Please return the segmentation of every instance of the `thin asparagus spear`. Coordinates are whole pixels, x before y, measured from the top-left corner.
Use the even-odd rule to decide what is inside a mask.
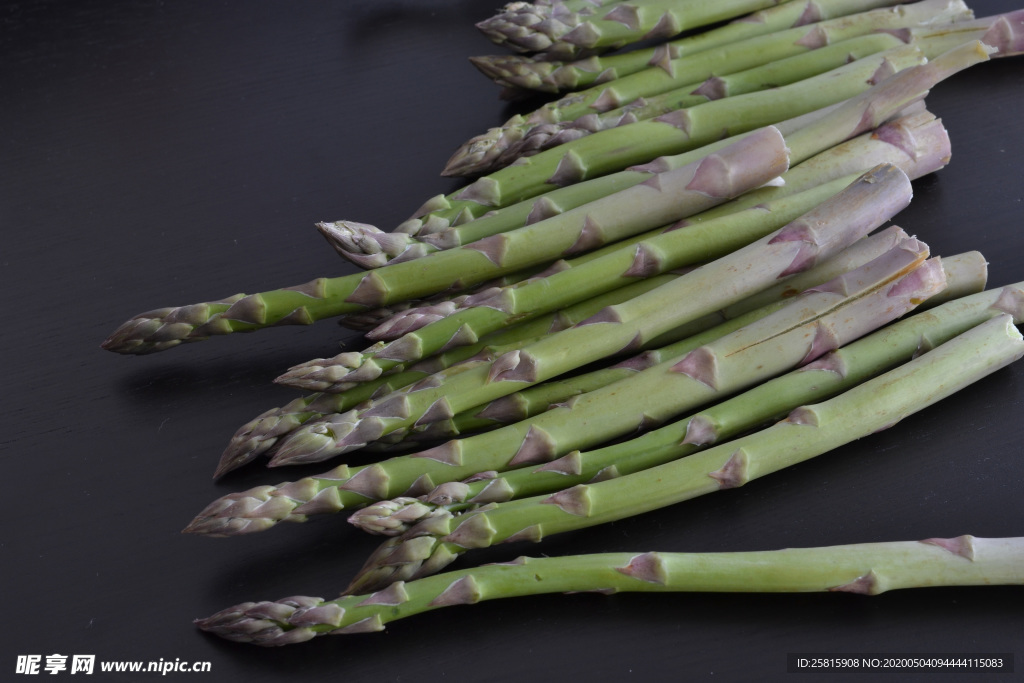
[[[442,291],[457,283],[466,286],[592,249],[714,206],[777,177],[788,168],[788,151],[781,133],[769,126],[687,166],[653,176],[644,182],[544,221],[462,247],[435,253],[428,258],[396,264],[367,273],[330,279],[321,278],[302,286],[178,308],[159,309],[136,316],[116,330],[102,345],[107,350],[137,354],[153,352],[217,334],[254,330],[271,325],[293,323],[309,324],[318,319],[371,308]]]
[[[372,453],[409,451],[419,443],[421,449],[445,440],[472,435],[530,418],[580,395],[609,385],[674,356],[679,356],[765,316],[784,305],[787,299],[795,294],[860,266],[883,253],[906,235],[900,228],[894,227],[862,240],[820,266],[694,323],[703,330],[686,334],[688,326],[675,330],[674,339],[666,339],[662,347],[656,340],[642,354],[608,367],[537,385],[459,414],[450,419],[393,432],[366,449]],[[946,301],[982,291],[986,283],[987,263],[979,252],[970,252],[942,259],[943,270],[946,275],[946,289],[929,299],[921,306],[935,306]],[[709,329],[710,320],[723,321]]]
[[[466,359],[489,347],[494,348],[510,344],[513,340],[530,339],[542,330],[534,322],[525,324],[533,329],[516,332],[516,328],[489,335],[478,344],[450,351],[417,364],[400,374],[385,375],[342,393],[322,393],[298,399],[282,407],[267,411],[238,430],[222,455],[215,478],[244,465],[274,448],[280,439],[308,422],[347,410],[371,398],[378,392],[386,393],[420,380]],[[819,284],[861,265],[892,246],[906,234],[897,228],[890,228],[873,237],[865,238],[820,265],[719,312],[708,315],[652,339],[648,347],[653,348],[686,340],[699,345],[715,339],[776,310],[783,300],[808,287]],[[953,291],[979,290],[984,287],[984,258],[981,264],[965,268],[966,273],[955,272],[947,281]],[[596,312],[592,307],[596,301],[577,305],[558,314],[569,321]],[[510,414],[509,405],[518,402],[512,395],[487,405],[497,404],[489,414]],[[648,365],[649,355],[643,361],[637,360],[618,368],[617,372],[639,370]],[[747,301],[762,306],[755,311],[753,306],[744,306]],[[676,347],[680,354],[688,347],[680,345]],[[657,353],[672,353],[669,349]],[[488,410],[484,407],[474,413]]]
[[[239,331],[250,331],[280,324],[308,324],[322,318],[364,310],[441,291],[459,283],[466,287],[526,267],[527,254],[521,254],[507,271],[472,249],[463,247],[375,271],[332,279],[320,278],[304,285],[246,296],[240,294],[225,300],[150,311],[127,321],[104,342],[103,348],[123,353],[151,353],[184,343]],[[791,150],[820,150],[875,127],[911,103],[921,100],[932,85],[975,63],[987,59],[987,49],[979,42],[950,51],[925,65],[904,71],[837,107],[804,128],[795,130],[785,141]],[[545,231],[543,220],[517,232],[528,246]],[[673,160],[660,160],[645,167],[649,173],[671,164]],[[455,267],[462,259],[472,260],[473,267]],[[558,256],[542,256],[527,250],[538,262]],[[793,156],[796,164],[807,157]],[[514,246],[519,240],[500,241]],[[462,256],[449,256],[458,251]]]
[[[720,26],[651,47],[608,56],[597,56],[573,62],[540,60],[520,55],[473,56],[469,60],[487,76],[500,85],[552,93],[575,90],[598,83],[605,83],[652,66],[667,65],[670,61],[695,52],[786,29],[896,4],[894,0],[793,0],[762,10]]]
[[[331,380],[330,372],[322,372],[320,388],[331,390],[299,398],[282,407],[266,411],[237,430],[222,455],[213,476],[217,478],[248,463],[271,450],[282,437],[306,424],[336,413],[341,413],[372,400],[375,396],[388,394],[448,368],[470,362],[480,362],[525,345],[556,329],[582,321],[607,306],[624,301],[673,279],[670,274],[630,285],[576,304],[549,316],[539,318],[487,335],[476,343],[453,348],[424,361],[357,383],[342,391]],[[344,360],[336,356],[338,364]]]
[[[820,75],[770,90],[711,101],[649,120],[599,131],[521,159],[517,163],[495,171],[479,179],[459,192],[455,199],[479,204],[479,208],[499,207],[541,194],[548,190],[624,169],[631,165],[647,162],[659,155],[681,153],[725,137],[745,132],[843,101],[863,92],[894,73],[925,62],[923,54],[913,45],[904,45],[856,61]],[[473,211],[468,202],[465,207]]]
[[[492,564],[396,584],[373,594],[350,595],[332,600],[297,595],[276,601],[245,602],[196,621],[197,627],[229,640],[265,646],[279,646],[303,642],[318,636],[381,631],[386,623],[439,608],[494,599],[553,593],[690,592],[786,593],[841,592],[877,595],[891,590],[945,586],[1021,585],[1024,581],[1024,538],[981,538],[965,535],[954,538],[931,538],[922,540],[766,551],[719,553],[614,553],[542,558],[520,557],[509,563]]]
[[[755,387],[738,396],[632,440],[590,451],[574,451],[555,461],[514,470],[482,472],[463,481],[444,483],[418,498],[404,497],[371,505],[353,513],[348,521],[374,534],[399,535],[423,519],[445,515],[489,503],[540,495],[613,475],[622,476],[683,457],[781,417],[803,403],[822,400],[870,378],[993,317],[1011,310],[1021,320],[1024,291],[1016,285],[947,303],[931,312],[918,314],[851,343],[813,363]],[[947,289],[924,302],[922,308],[947,295],[949,290],[964,291],[955,259],[941,259],[947,276]],[[692,349],[678,344],[679,356]],[[976,254],[968,254],[964,260],[976,263]],[[973,276],[967,278],[973,288],[978,279]]]
[[[806,79],[837,68],[854,59],[860,59],[906,43],[918,47],[927,58],[932,58],[960,44],[983,37],[991,25],[974,22],[962,22],[935,29],[911,29],[899,33],[876,33],[847,40],[749,70],[709,79],[702,84],[694,84],[633,103],[602,114],[588,114],[575,120],[552,124],[538,124],[525,131],[520,139],[503,150],[483,172],[507,166],[523,156],[530,156],[598,132],[656,118],[677,110],[696,106],[725,97],[760,91]]]
[[[463,410],[479,405],[614,354],[636,350],[647,340],[770,286],[776,280],[801,271],[836,253],[886,221],[909,203],[911,192],[908,177],[894,166],[880,166],[788,225],[671,282],[621,304],[611,306],[575,326],[547,336],[523,348],[443,379],[433,377],[377,400],[365,408],[332,418],[329,425],[320,424],[316,429],[300,429],[288,436],[270,462],[271,466],[318,461],[363,446],[396,429],[446,419]]]
[[[683,2],[671,0],[627,0],[613,4],[607,11],[592,9],[572,13],[560,5],[549,7],[522,2],[511,3],[496,15],[477,24],[477,28],[494,43],[520,52],[537,53],[551,59],[576,59],[608,51],[641,40],[670,38],[682,32],[738,17],[777,4],[776,0],[687,0]]]
[[[512,286],[489,290],[465,299],[443,315],[438,309],[433,320],[424,315],[412,320],[404,316],[386,324],[385,334],[396,326],[405,332],[383,345],[372,346],[361,354],[345,353],[340,364],[331,359],[320,359],[294,367],[275,381],[303,388],[330,391],[333,385],[345,390],[361,377],[373,379],[389,369],[431,356],[440,350],[474,342],[482,336],[512,324],[556,311],[578,301],[608,292],[636,280],[720,257],[782,227],[842,190],[857,179],[858,175],[848,176],[709,221],[652,235],[637,243],[624,245],[600,258]],[[370,338],[383,337],[371,331]]]
[[[681,412],[729,388],[755,382],[758,372],[765,378],[805,359],[815,329],[830,330],[839,340],[858,331],[843,327],[849,324],[871,326],[885,322],[877,315],[850,317],[850,309],[862,310],[882,295],[862,299],[868,303],[841,304],[846,299],[825,286],[755,324],[714,341],[708,348],[750,348],[725,358],[724,381],[701,382],[684,373],[671,362],[662,363],[573,403],[520,424],[413,455],[398,457],[362,468],[338,467],[323,475],[273,487],[262,487],[226,496],[206,507],[187,528],[186,532],[216,535],[233,535],[263,530],[281,521],[305,521],[309,514],[331,513],[364,506],[371,500],[423,493],[444,481],[455,481],[482,471],[504,469],[552,459],[594,438],[608,438],[608,431],[599,436],[587,430],[628,431]],[[624,413],[617,391],[627,386],[641,397],[639,404]],[[907,298],[903,295],[882,300],[891,304],[884,316],[895,316],[906,310]],[[909,268],[924,254],[916,252],[893,253],[888,259],[910,257]],[[923,299],[937,288],[930,280],[925,287],[910,288]],[[806,360],[828,349],[819,344]],[[875,274],[876,280],[893,280],[891,269],[888,275]],[[683,357],[695,359],[708,354],[695,351]],[[854,276],[835,281],[852,284]],[[788,347],[783,337],[797,339]],[[869,289],[868,283],[861,283],[856,289]],[[758,338],[769,340],[761,344],[753,343]],[[933,267],[925,272],[936,275]]]
[[[1019,358],[1024,352],[1024,344],[1009,315],[1002,315],[981,324],[909,362],[820,403],[802,406],[769,428],[668,463],[612,479],[573,486],[558,493],[502,503],[450,518],[436,517],[425,521],[422,526],[385,542],[373,555],[349,587],[349,594],[378,590],[391,583],[434,573],[465,551],[511,540],[540,540],[543,536],[584,528],[650,511],[719,490],[733,488],[894,425],[898,421]]]
[[[961,0],[926,0],[922,2],[866,12],[762,36],[704,51],[672,61],[664,68],[655,67],[569,95],[545,105],[525,116],[514,116],[501,126],[470,139],[453,153],[441,174],[456,176],[477,174],[491,169],[491,163],[510,146],[518,142],[534,126],[575,120],[588,114],[608,112],[632,102],[702,82],[714,76],[720,77],[806,52],[814,51],[828,44],[867,34],[880,29],[893,30],[949,21],[971,15]],[[499,183],[508,174],[497,177]]]

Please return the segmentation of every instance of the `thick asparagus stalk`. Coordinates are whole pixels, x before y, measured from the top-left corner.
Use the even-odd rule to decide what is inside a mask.
[[[271,465],[313,462],[361,447],[395,430],[439,420],[614,354],[637,349],[647,340],[765,288],[778,279],[811,268],[818,260],[828,258],[880,225],[909,203],[911,192],[907,175],[893,166],[882,166],[868,173],[841,192],[783,228],[645,294],[605,310],[575,326],[547,336],[519,350],[435,382],[433,377],[377,400],[369,407],[333,418],[329,426],[321,425],[314,431],[301,429],[290,435],[271,460]]]
[[[474,56],[469,60],[486,75],[500,85],[552,93],[578,89],[598,83],[604,83],[653,66],[666,65],[672,60],[695,52],[786,29],[895,4],[894,0],[791,0],[732,21],[727,24],[648,48],[643,48],[609,56],[597,56],[574,62],[540,60],[520,55]]]
[[[966,535],[953,538],[932,538],[914,541],[731,553],[618,553],[540,558],[520,557],[512,562],[487,565],[396,584],[378,593],[345,596],[332,600],[297,595],[276,601],[242,603],[195,622],[199,628],[233,641],[272,647],[297,643],[323,635],[382,631],[386,623],[443,607],[494,599],[553,593],[602,592],[710,592],[771,593],[840,592],[878,595],[890,590],[947,586],[1021,585],[1024,581],[1024,538],[978,538]]]
[[[403,316],[389,323],[378,335],[371,331],[371,339],[386,336],[396,327],[404,332],[385,344],[372,346],[362,354],[352,352],[333,359],[321,359],[293,368],[276,380],[280,383],[320,390],[345,389],[361,377],[374,379],[383,372],[429,356],[443,349],[474,342],[484,335],[512,324],[556,311],[577,301],[609,292],[636,280],[723,256],[734,250],[784,226],[848,186],[857,176],[845,176],[821,185],[712,220],[652,235],[637,243],[624,245],[600,258],[512,286],[493,289],[467,298],[446,312],[436,308],[434,318],[422,315],[412,318]]]
[[[477,24],[477,28],[494,43],[521,52],[538,53],[549,59],[576,59],[608,51],[641,40],[670,38],[682,32],[727,20],[777,4],[776,0],[687,0],[683,2],[672,0],[626,0],[613,4],[607,11],[594,8],[577,12],[568,11],[563,5],[539,6],[524,2],[510,3],[498,14]]]
[[[282,407],[267,411],[238,430],[222,455],[215,477],[242,466],[274,448],[278,440],[308,422],[343,412],[372,398],[377,392],[386,393],[413,383],[483,352],[490,358],[501,347],[538,337],[552,328],[544,322],[536,320],[505,331],[489,335],[476,344],[449,351],[417,364],[400,373],[383,375],[377,379],[341,393],[320,393],[298,399]],[[801,290],[828,280],[865,263],[890,248],[907,235],[897,228],[890,228],[877,235],[863,239],[826,262],[732,306],[689,323],[650,340],[651,354],[682,354],[693,344],[700,345],[727,334],[776,310],[784,300]],[[977,254],[947,278],[947,289],[965,294],[983,289],[985,277],[984,259]],[[560,311],[556,319],[565,322],[596,313],[594,306],[610,303],[608,296],[623,297],[622,290]],[[508,422],[517,414],[521,400],[515,397],[530,389],[498,400],[473,411],[475,417],[480,413],[509,416]],[[645,355],[608,371],[597,371],[593,374],[610,375],[602,383],[607,384],[650,365],[653,356]],[[550,390],[537,387],[535,394],[551,395]],[[566,384],[566,391],[576,394],[575,383]],[[943,268],[959,261],[946,259]],[[560,321],[553,329],[565,327]],[[675,347],[657,349],[666,344]],[[561,400],[552,396],[550,402]]]
[[[574,486],[550,495],[501,503],[451,518],[435,517],[412,530],[388,541],[375,552],[349,588],[350,593],[378,590],[393,582],[433,574],[467,549],[484,547],[504,541],[529,540],[625,518],[719,490],[739,487],[754,479],[798,463],[885,428],[1019,358],[1024,352],[1024,344],[1009,315],[1001,315],[968,331],[909,362],[823,402],[796,408],[787,418],[766,429],[659,466],[612,479]]]
[[[339,390],[339,380],[332,378],[330,368],[321,373],[311,373],[319,378],[319,383],[310,380],[305,388],[319,388],[327,391],[299,398],[282,407],[266,411],[236,431],[220,459],[214,477],[219,477],[246,464],[271,449],[282,437],[306,424],[333,414],[341,413],[372,400],[375,396],[388,394],[448,368],[471,362],[490,360],[502,353],[521,347],[551,331],[576,324],[609,305],[620,303],[671,280],[673,276],[665,275],[638,282],[579,303],[548,316],[537,318],[486,336],[475,343],[453,348],[424,361],[360,382],[348,382],[350,388]],[[335,355],[333,367],[340,367],[345,359]]]
[[[995,316],[1012,311],[1020,322],[1024,309],[1012,302],[1024,294],[1018,285],[977,296],[978,272],[964,278],[957,260],[976,265],[980,256],[976,252],[942,260],[948,288],[923,303],[929,306],[952,291],[974,291],[929,313],[921,313],[852,343],[811,364],[757,386],[740,395],[630,441],[590,451],[573,452],[553,462],[512,470],[480,473],[461,482],[448,482],[417,498],[403,497],[370,505],[351,514],[349,521],[369,532],[387,535],[400,535],[420,521],[490,503],[549,493],[611,475],[621,476],[683,457],[711,444],[721,442],[784,415],[804,403],[825,399],[884,371]],[[680,343],[672,349],[682,355],[693,349]],[[843,373],[834,372],[835,367],[843,367]],[[735,320],[743,321],[750,313]]]
[[[383,270],[331,279],[322,278],[303,285],[250,295],[237,295],[225,300],[157,310],[139,315],[125,323],[103,344],[103,348],[124,353],[147,353],[171,348],[181,343],[239,331],[249,331],[280,324],[306,324],[327,317],[374,308],[391,303],[442,291],[458,282],[468,286],[526,267],[521,261],[529,260],[525,254],[519,254],[514,266],[505,270],[479,253],[465,254],[475,250],[464,247],[443,253],[461,252],[459,257],[433,255],[427,260],[396,264]],[[902,72],[834,109],[804,129],[797,129],[786,141],[797,163],[807,157],[794,154],[796,150],[819,150],[872,128],[913,102],[922,99],[930,87],[956,72],[987,58],[987,50],[979,43],[952,50],[926,65]],[[506,245],[530,245],[544,233],[542,221],[517,232],[519,239],[501,242]],[[664,167],[660,162],[646,166],[649,173]],[[460,268],[457,264],[465,258],[473,267]],[[543,258],[535,251],[531,255],[539,261]],[[558,256],[544,255],[549,260]]]
[[[518,424],[415,455],[398,457],[362,468],[339,467],[320,477],[313,477],[275,487],[261,487],[222,498],[203,509],[186,531],[216,535],[231,535],[262,530],[282,521],[305,521],[308,515],[364,506],[368,500],[423,493],[444,481],[455,481],[482,471],[505,469],[554,458],[590,440],[608,437],[609,433],[628,431],[681,412],[728,386],[739,386],[755,380],[757,372],[766,377],[802,360],[807,351],[807,337],[786,348],[782,336],[811,334],[814,328],[837,331],[835,321],[849,319],[848,307],[836,303],[845,299],[825,288],[813,294],[804,309],[794,304],[750,327],[717,340],[717,349],[748,343],[750,350],[728,359],[727,365],[746,369],[746,359],[764,354],[763,362],[750,360],[751,373],[737,372],[711,386],[674,370],[675,363],[663,363],[565,406]],[[627,385],[642,396],[637,406],[623,412],[618,391]],[[891,309],[887,315],[898,315],[906,298],[900,298]],[[868,319],[860,318],[856,324],[882,324],[877,315]],[[749,335],[764,335],[769,341],[758,346]],[[592,429],[608,430],[599,435],[587,432]],[[904,253],[915,261],[921,254]],[[774,352],[764,351],[770,345]]]
[[[478,180],[457,194],[458,199],[471,199],[487,206],[501,206],[541,194],[554,187],[570,184],[646,162],[660,155],[682,153],[729,135],[734,135],[768,125],[851,98],[894,73],[924,62],[923,54],[913,46],[904,46],[866,57],[824,74],[769,90],[712,101],[652,119],[596,132],[528,157]],[[488,188],[488,195],[476,194],[483,188]]]
[[[811,120],[777,126],[784,134],[793,157],[804,160],[782,176],[782,182],[747,193],[708,214],[704,212],[698,217],[717,216],[835,178],[842,174],[862,171],[878,163],[894,163],[914,178],[936,169],[948,155],[948,140],[939,123],[925,111],[921,102],[921,111],[908,112],[870,132],[823,150],[821,138],[794,137],[795,130],[811,124]],[[363,225],[360,240],[335,244],[340,254],[358,263],[370,258],[379,263],[385,263],[387,258],[406,260],[434,251],[459,246],[467,239],[479,239],[518,226],[505,212],[532,202],[527,201],[497,212],[492,216],[424,235],[405,235],[403,240],[393,240],[400,233],[388,233]],[[631,169],[556,190],[537,199],[536,204],[546,206],[555,213],[574,207],[573,199],[555,195],[583,190],[607,180],[640,182],[650,172],[641,167]],[[686,156],[664,157],[658,164],[667,168]],[[355,243],[373,245],[363,252],[351,251]],[[804,141],[794,147],[790,139]],[[814,148],[802,148],[810,141]],[[895,140],[901,141],[897,146],[889,143]],[[382,244],[395,249],[381,249]],[[815,155],[807,160],[809,151]],[[929,157],[934,163],[924,163]]]
[[[530,156],[598,132],[651,119],[678,110],[703,104],[709,101],[784,85],[835,69],[853,59],[859,59],[907,43],[917,46],[928,59],[967,41],[981,38],[989,28],[988,24],[979,26],[974,22],[962,22],[938,29],[913,29],[900,33],[900,37],[893,33],[878,33],[847,40],[753,69],[721,77],[714,77],[701,84],[695,84],[636,102],[603,114],[589,114],[575,120],[552,124],[539,124],[529,127],[518,141],[508,146],[483,172],[506,166],[523,156]]]
[[[549,219],[460,248],[438,252],[425,259],[395,264],[367,273],[313,281],[302,286],[246,296],[238,295],[222,301],[146,312],[126,322],[103,343],[103,348],[123,353],[150,353],[213,335],[252,330],[279,324],[309,324],[318,319],[366,309],[442,291],[458,283],[467,286],[594,248],[698,212],[739,195],[780,175],[788,167],[788,151],[779,130],[769,127],[679,169],[656,174],[646,181]]]
[[[547,104],[525,116],[517,115],[505,123],[467,141],[450,158],[441,175],[472,175],[490,169],[492,164],[509,146],[519,142],[533,126],[575,120],[586,115],[614,110],[634,101],[700,83],[714,76],[720,77],[821,48],[826,45],[870,33],[880,29],[893,30],[934,23],[944,23],[970,13],[960,0],[927,0],[923,2],[871,11],[766,35],[704,51],[672,61],[664,68],[652,67],[644,71],[581,91]]]

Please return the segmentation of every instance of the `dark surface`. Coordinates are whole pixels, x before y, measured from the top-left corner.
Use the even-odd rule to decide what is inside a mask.
[[[4,2],[0,8],[0,196],[3,331],[3,500],[0,680],[13,680],[17,654],[95,654],[98,660],[210,660],[214,673],[170,676],[171,680],[268,681],[299,675],[306,681],[493,680],[783,680],[788,652],[1017,652],[1020,671],[1024,625],[1019,588],[921,590],[880,596],[551,596],[441,611],[394,624],[383,634],[329,638],[274,651],[229,643],[196,631],[190,621],[237,602],[296,594],[334,596],[377,544],[337,517],[237,539],[188,538],[177,533],[205,503],[227,492],[321,471],[322,467],[268,473],[258,465],[214,484],[209,478],[221,450],[238,425],[295,395],[269,381],[291,364],[335,352],[346,333],[331,322],[215,340],[140,359],[101,352],[98,343],[128,316],[154,307],[201,301],[349,272],[311,227],[316,220],[350,218],[392,228],[428,197],[458,186],[436,174],[456,145],[512,113],[465,57],[495,51],[471,26],[496,4],[482,1],[378,0],[340,3]],[[1024,365],[1016,365],[888,431],[748,486],[601,528],[479,554],[477,561],[533,553],[557,554],[619,550],[746,550],[961,535],[1024,535],[1021,450]],[[916,198],[897,222],[945,255],[978,248],[990,259],[993,286],[1024,279],[1021,176],[1024,141],[1019,122],[1024,89],[1020,58],[981,65],[937,87],[928,104],[950,129],[954,153],[951,167],[916,184]],[[1014,8],[1010,0],[974,4],[978,15]],[[952,673],[943,680],[986,680],[985,675]],[[108,680],[156,680],[153,673]]]

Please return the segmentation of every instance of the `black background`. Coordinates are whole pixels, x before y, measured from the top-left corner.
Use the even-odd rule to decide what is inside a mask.
[[[436,174],[457,144],[514,113],[465,57],[497,51],[472,26],[493,12],[496,1],[392,0],[333,2],[146,2],[5,2],[0,5],[0,308],[3,318],[2,420],[0,680],[14,680],[17,654],[95,654],[98,660],[210,660],[214,673],[168,676],[167,680],[270,681],[301,675],[304,681],[510,680],[768,680],[824,678],[785,673],[787,652],[1015,652],[1020,672],[1024,626],[1020,588],[932,589],[867,598],[849,595],[574,595],[503,601],[441,611],[393,624],[385,633],[328,638],[273,651],[229,643],[197,631],[190,622],[239,601],[338,593],[376,543],[336,517],[236,539],[187,538],[178,532],[205,504],[224,493],[322,471],[324,466],[270,473],[256,465],[214,484],[209,478],[222,448],[238,425],[296,395],[270,381],[286,367],[359,341],[331,322],[212,340],[148,357],[130,359],[99,350],[98,343],[126,317],[149,308],[205,301],[350,272],[311,227],[318,220],[349,218],[392,228],[429,197],[459,185]],[[1018,363],[892,429],[748,486],[600,528],[477,554],[474,561],[614,550],[732,551],[961,535],[1024,536],[1021,451],[1024,366]],[[916,197],[897,222],[945,255],[977,248],[989,258],[992,286],[1023,280],[1021,63],[1018,58],[979,65],[936,88],[927,102],[951,132],[954,156],[950,168],[915,183]],[[1015,8],[1010,0],[975,1],[978,16]],[[943,680],[987,680],[984,674],[951,673]],[[159,674],[140,674],[108,680],[158,680]]]

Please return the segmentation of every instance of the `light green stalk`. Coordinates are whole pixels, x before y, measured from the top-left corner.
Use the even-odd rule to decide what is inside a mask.
[[[624,0],[603,8],[584,8],[577,12],[570,11],[564,5],[540,6],[524,2],[509,3],[495,16],[478,23],[477,28],[492,42],[519,52],[535,53],[551,59],[575,59],[616,49],[637,41],[670,38],[680,33],[738,17],[776,4],[776,0],[687,0],[683,2],[672,0]]]
[[[281,444],[270,465],[316,462],[364,446],[393,431],[448,418],[457,413],[562,374],[609,356],[637,350],[648,340],[772,285],[776,280],[805,270],[849,245],[890,218],[909,203],[911,193],[908,177],[896,167],[881,165],[785,227],[647,293],[606,309],[573,327],[548,335],[521,349],[501,355],[492,361],[444,378],[433,377],[375,401],[368,409],[342,414],[312,428],[297,430]]]
[[[860,266],[878,256],[906,236],[900,228],[894,227],[862,240],[820,266],[777,286],[695,322],[705,331],[680,336],[665,347],[652,342],[650,350],[620,363],[564,379],[558,379],[532,387],[455,416],[451,419],[393,433],[366,448],[375,453],[426,447],[444,440],[471,435],[530,418],[585,393],[607,386],[672,357],[679,356],[779,309],[792,295]],[[928,299],[922,306],[928,307],[982,291],[986,283],[987,263],[978,251],[941,259],[947,287],[939,294]],[[723,321],[708,330],[712,320]],[[683,332],[689,325],[675,332]]]
[[[712,101],[652,119],[590,134],[522,159],[511,165],[484,176],[454,195],[474,215],[482,208],[500,207],[542,194],[551,189],[621,170],[633,165],[644,163],[660,155],[679,154],[731,135],[735,135],[769,125],[849,99],[897,72],[925,62],[923,54],[913,46],[904,46],[872,55],[817,76],[769,90]],[[471,203],[479,205],[474,211]]]
[[[434,573],[465,551],[511,540],[531,540],[633,516],[716,491],[738,487],[760,477],[804,461],[891,426],[907,416],[1018,359],[1024,352],[1024,344],[1009,315],[1002,315],[981,324],[909,362],[820,403],[802,406],[768,428],[668,463],[612,479],[573,486],[551,495],[500,503],[454,517],[436,517],[387,542],[375,552],[349,588],[350,594],[378,590],[391,583]],[[844,372],[841,363],[829,372]]]
[[[234,641],[266,646],[280,646],[306,641],[318,636],[383,631],[385,623],[444,607],[476,603],[486,600],[555,593],[686,592],[784,593],[837,592],[877,595],[891,590],[945,586],[1021,585],[1024,581],[1024,538],[978,538],[966,535],[953,538],[931,538],[918,541],[878,543],[768,551],[720,553],[618,553],[540,558],[520,557],[512,562],[486,565],[396,584],[373,594],[350,595],[332,600],[296,595],[272,602],[244,602],[194,622],[201,629]]]
[[[595,314],[606,306],[622,302],[672,280],[672,274],[641,281],[576,304],[559,311],[486,335],[476,342],[446,350],[426,360],[357,382],[348,382],[349,387],[343,391],[331,379],[330,370],[320,376],[321,388],[328,390],[299,398],[282,407],[266,411],[237,430],[220,458],[214,477],[219,477],[250,462],[273,448],[281,438],[308,423],[364,405],[378,396],[385,395],[448,369],[491,360],[501,354],[520,348],[552,331],[573,325]],[[340,365],[345,359],[334,356],[334,361]]]
[[[404,497],[371,505],[353,513],[348,521],[374,534],[399,535],[427,517],[445,516],[485,504],[538,495],[613,476],[621,476],[669,462],[784,416],[803,403],[821,400],[860,383],[995,316],[1011,311],[1019,322],[1024,311],[1024,289],[1018,284],[982,294],[984,280],[976,269],[980,255],[974,252],[942,261],[948,288],[924,302],[921,308],[934,305],[954,293],[971,292],[957,301],[948,300],[934,312],[921,313],[848,345],[804,367],[757,386],[740,395],[637,438],[591,451],[574,451],[554,461],[513,470],[482,472],[461,482],[447,482],[417,498]],[[681,356],[694,349],[692,344],[677,344],[670,353]],[[964,278],[958,262],[971,264],[969,277]],[[749,313],[732,321],[748,323]],[[666,353],[657,358],[658,363],[671,356]],[[711,343],[713,337],[699,342]]]
[[[898,33],[878,33],[862,36],[819,48],[811,52],[770,63],[757,68],[720,77],[713,77],[701,84],[694,84],[635,102],[605,113],[586,115],[574,120],[557,123],[541,123],[525,127],[518,141],[509,145],[486,167],[472,169],[474,174],[484,173],[509,165],[522,156],[530,156],[598,132],[656,118],[679,109],[689,108],[726,97],[765,90],[805,79],[838,68],[854,59],[859,59],[905,44],[912,44],[921,50],[925,57],[931,59],[953,47],[982,37],[988,29],[988,25],[977,26],[977,22],[963,22],[936,28],[903,30]]]
[[[502,86],[554,93],[577,89],[614,80],[653,66],[668,65],[670,61],[703,50],[786,29],[896,4],[893,0],[793,0],[754,13],[723,25],[648,48],[635,49],[619,54],[589,58],[572,62],[536,59],[519,55],[474,56],[469,60],[487,76]]]
[[[360,468],[338,467],[323,475],[273,487],[261,487],[223,497],[203,510],[185,531],[213,535],[233,535],[263,530],[281,521],[304,521],[309,515],[358,508],[373,500],[425,493],[441,482],[459,480],[485,470],[503,470],[551,460],[575,448],[663,421],[694,406],[810,360],[829,350],[827,344],[859,335],[908,309],[910,294],[922,298],[935,291],[941,270],[929,265],[927,282],[897,297],[884,298],[892,288],[884,285],[874,295],[853,300],[825,286],[778,312],[677,359],[663,363],[524,422],[409,456],[402,456]],[[896,249],[888,257],[889,266],[856,287],[861,293],[880,281],[892,281],[901,267],[890,260],[903,261],[903,270],[911,268],[924,255],[917,249],[911,252]],[[706,368],[689,366],[717,352],[724,354],[720,371],[711,379]],[[879,302],[894,304],[877,313],[873,309]],[[835,280],[835,284],[852,282],[846,277]]]
[[[687,166],[651,176],[649,180],[555,217],[463,247],[439,252],[422,259],[396,264],[367,273],[331,279],[322,278],[302,286],[247,296],[239,295],[224,301],[148,312],[129,320],[102,344],[104,348],[124,353],[148,353],[217,334],[254,330],[275,324],[310,323],[321,318],[371,308],[442,291],[458,283],[463,287],[584,252],[705,210],[774,179],[788,168],[788,150],[779,131],[769,126],[714,153],[703,155]]]
[[[156,310],[136,316],[121,326],[101,345],[108,350],[134,354],[155,352],[212,336],[285,324],[310,324],[319,319],[369,309],[442,291],[458,283],[468,286],[558,258],[558,250],[569,248],[552,236],[552,225],[573,226],[574,243],[586,225],[587,210],[597,207],[618,213],[633,213],[607,197],[514,232],[479,241],[469,246],[445,251],[406,263],[399,263],[364,274],[355,274],[334,279],[321,278],[300,286],[247,295],[239,294],[224,300]],[[820,150],[875,127],[911,103],[920,100],[935,83],[987,57],[987,51],[980,42],[954,50],[925,65],[904,71],[836,108],[785,139],[790,150]],[[504,256],[498,264],[478,249],[482,246],[486,248],[502,247]],[[647,172],[656,172],[667,164],[660,161],[647,165]],[[639,206],[645,206],[650,196],[639,196]],[[625,235],[615,234],[612,239],[622,239]],[[668,221],[653,222],[650,228]],[[804,160],[794,155],[794,163]]]
[[[720,77],[821,48],[829,44],[868,34],[881,29],[890,30],[941,23],[971,15],[961,0],[926,0],[918,3],[865,12],[749,39],[696,53],[670,62],[663,68],[655,67],[574,93],[544,105],[526,116],[516,115],[503,124],[467,141],[450,158],[441,175],[471,175],[491,167],[492,160],[501,156],[509,146],[516,144],[536,125],[572,121],[589,114],[609,112],[633,102],[685,87],[693,87],[714,76]],[[723,114],[730,109],[719,104],[711,109]],[[496,178],[508,186],[504,173]],[[591,171],[589,178],[598,174]]]

